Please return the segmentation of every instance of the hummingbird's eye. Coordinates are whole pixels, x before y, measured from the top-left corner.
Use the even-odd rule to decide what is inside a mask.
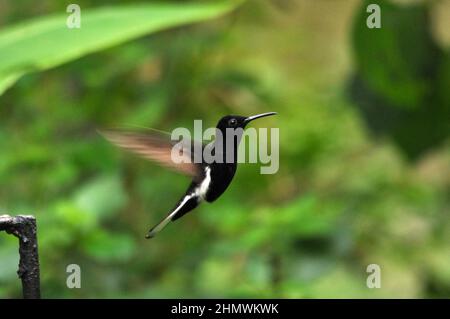
[[[237,120],[235,118],[231,118],[233,119],[230,119],[228,123],[230,127],[231,126],[235,126],[237,124]]]

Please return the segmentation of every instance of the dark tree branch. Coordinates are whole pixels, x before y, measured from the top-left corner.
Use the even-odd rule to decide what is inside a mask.
[[[19,239],[19,251],[20,257],[18,275],[22,282],[23,296],[26,299],[36,299],[40,298],[40,277],[39,266],[38,249],[36,231],[36,221],[34,216],[23,216],[21,215],[13,217],[8,215],[0,215],[0,231],[5,231],[9,234],[12,234]]]

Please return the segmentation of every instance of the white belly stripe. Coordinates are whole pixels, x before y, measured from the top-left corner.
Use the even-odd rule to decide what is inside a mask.
[[[210,181],[211,183],[210,168],[206,166],[205,171],[205,178],[201,184],[193,191],[195,192],[185,196],[184,198],[178,206],[166,219],[162,224],[162,228],[170,221],[172,217],[176,215],[176,214],[185,203],[194,196],[194,195],[199,197],[198,200],[199,201],[205,197],[209,187]]]
[[[205,170],[205,178],[202,182],[195,190],[195,194],[203,199],[205,199],[206,194],[209,188],[211,181],[211,171],[210,167],[206,167]]]

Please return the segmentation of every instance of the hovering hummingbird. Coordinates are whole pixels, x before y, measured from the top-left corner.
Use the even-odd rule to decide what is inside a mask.
[[[237,151],[242,135],[243,130],[247,124],[256,119],[276,114],[276,112],[269,112],[248,117],[233,115],[228,115],[221,118],[216,127],[223,137],[221,145],[215,140],[212,144],[212,152],[216,154],[219,152],[222,158],[227,158],[227,148],[222,146],[230,143],[227,139],[227,129],[237,130],[241,128],[240,133],[233,135],[232,148],[233,152],[231,161],[226,160],[209,163],[203,160],[199,161],[193,160],[196,155],[203,158],[206,145],[197,141],[179,144],[160,133],[144,133],[110,130],[100,132],[106,139],[120,147],[124,148],[153,161],[191,177],[192,181],[186,192],[169,214],[148,232],[145,238],[152,238],[158,233],[171,221],[175,221],[198,206],[202,201],[213,202],[227,189],[235,174],[237,167]],[[181,155],[188,157],[183,162],[175,162],[172,157],[172,150],[176,144],[181,147]]]

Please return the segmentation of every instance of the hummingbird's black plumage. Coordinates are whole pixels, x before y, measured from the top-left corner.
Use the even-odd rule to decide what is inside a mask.
[[[232,160],[226,160],[227,156],[226,152],[227,138],[226,129],[244,129],[249,122],[258,118],[276,114],[275,112],[270,112],[248,117],[233,115],[224,116],[220,119],[216,127],[222,134],[224,140],[220,148],[215,141],[212,148],[215,155],[218,151],[224,160],[210,163],[203,160],[203,155],[206,145],[196,141],[184,144],[176,141],[172,141],[166,136],[160,133],[147,134],[132,132],[110,131],[101,132],[103,136],[113,143],[174,170],[192,177],[192,181],[184,195],[165,218],[148,232],[147,238],[152,238],[170,222],[178,219],[198,206],[202,201],[213,202],[227,189],[235,174],[237,167],[237,149],[243,133],[234,135]],[[172,151],[175,145],[180,146],[180,155],[188,160],[176,164],[172,158]],[[198,164],[194,159],[196,152],[202,152],[197,154],[202,159]]]

